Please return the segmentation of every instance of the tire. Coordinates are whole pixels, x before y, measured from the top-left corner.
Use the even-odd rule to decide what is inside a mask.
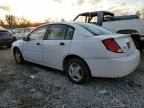
[[[69,80],[76,84],[82,84],[86,82],[90,79],[90,71],[88,67],[84,62],[83,60],[76,58],[72,58],[74,59],[70,59],[68,62],[66,66],[66,70]]]
[[[14,58],[17,64],[21,64],[24,63],[24,60],[21,52],[18,48],[14,50]]]
[[[11,45],[7,45],[7,48],[11,48]]]

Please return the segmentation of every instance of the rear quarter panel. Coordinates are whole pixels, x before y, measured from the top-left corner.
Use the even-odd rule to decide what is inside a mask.
[[[86,59],[89,58],[103,58],[107,57],[107,56],[104,46],[101,41],[100,39],[96,39],[91,37],[84,37],[84,39],[76,40],[72,40],[70,50],[70,52],[68,53],[72,54],[77,55],[81,57]]]

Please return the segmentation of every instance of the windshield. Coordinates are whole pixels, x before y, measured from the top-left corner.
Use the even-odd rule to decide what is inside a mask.
[[[101,35],[108,34],[113,33],[101,27],[94,24],[86,23],[77,23],[78,25],[84,28],[94,35]]]

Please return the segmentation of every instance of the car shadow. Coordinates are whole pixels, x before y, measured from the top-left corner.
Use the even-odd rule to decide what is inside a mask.
[[[30,62],[26,61],[25,64],[26,65],[30,67],[37,67],[46,71],[48,71],[52,73],[55,72],[53,73],[66,74],[66,72],[62,71],[52,68],[45,66],[37,64]],[[33,73],[33,72],[32,71],[32,73]]]
[[[27,66],[31,69],[28,71],[32,74],[36,74],[38,71],[32,69],[32,67],[40,68],[41,69],[45,71],[47,71],[53,74],[57,74],[61,75],[65,77],[67,77],[66,74],[66,72],[55,69],[45,66],[37,64],[30,62],[25,62],[25,66]],[[89,84],[87,85],[92,84],[94,84],[91,82],[102,82],[105,81],[103,82],[107,81],[110,82],[123,80],[125,78],[104,78],[96,77],[92,77],[88,83],[85,85]]]
[[[106,84],[108,86],[115,85],[128,86],[132,88],[134,87],[138,87],[142,88],[143,86],[141,84],[137,83],[135,77],[137,73],[138,72],[134,72],[127,76],[119,78],[105,78],[95,77],[91,78],[88,82],[80,86],[91,86],[96,85],[100,86]],[[48,67],[33,63],[29,62],[27,62],[26,61],[25,66],[27,66],[31,69],[28,71],[30,74],[37,74],[35,73],[40,72],[36,69],[33,70],[32,67],[34,67],[42,69],[42,70],[50,72],[50,73],[59,75],[67,78],[68,80],[66,72],[55,69]]]

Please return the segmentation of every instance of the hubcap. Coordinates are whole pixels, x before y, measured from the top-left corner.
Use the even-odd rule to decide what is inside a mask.
[[[80,81],[83,77],[83,71],[80,65],[76,63],[72,63],[69,67],[69,74],[72,79],[76,81]]]
[[[17,50],[15,53],[15,58],[17,62],[20,62],[21,61],[20,56],[21,56],[19,52]]]

